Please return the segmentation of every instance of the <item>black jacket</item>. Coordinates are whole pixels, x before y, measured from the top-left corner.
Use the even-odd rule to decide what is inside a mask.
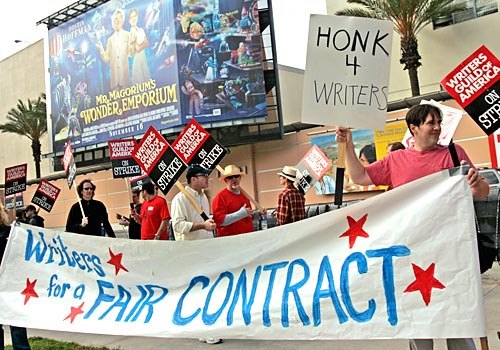
[[[95,200],[86,201],[82,199],[81,201],[85,215],[88,219],[88,225],[81,227],[82,215],[79,203],[73,204],[68,215],[66,226],[66,231],[75,233],[88,235],[101,236],[101,228],[102,226],[109,237],[116,237],[108,218],[107,210],[102,202]]]
[[[28,224],[39,227],[44,227],[44,218],[38,215],[36,215],[29,219],[28,220]]]
[[[5,249],[7,243],[7,239],[9,236],[11,227],[9,226],[0,225],[0,263],[2,259]]]

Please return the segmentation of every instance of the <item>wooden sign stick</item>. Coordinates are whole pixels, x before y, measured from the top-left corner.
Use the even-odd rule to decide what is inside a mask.
[[[209,219],[208,215],[207,215],[196,201],[191,195],[179,181],[176,181],[176,185],[182,193],[183,193],[193,206],[197,212],[204,220],[208,220]]]
[[[337,163],[335,190],[334,204],[340,207],[342,204],[344,182],[345,162],[346,142],[341,142],[343,143],[338,143],[338,152]]]
[[[81,210],[82,216],[83,219],[85,216],[85,215],[82,203],[81,202],[81,198],[80,198],[76,184],[74,182],[73,180],[73,183],[77,197],[78,202]]]

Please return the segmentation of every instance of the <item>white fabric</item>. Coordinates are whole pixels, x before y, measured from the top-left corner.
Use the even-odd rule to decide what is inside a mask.
[[[86,236],[24,225],[13,227],[0,271],[0,323],[33,328],[88,333],[185,338],[207,337],[269,339],[360,339],[475,338],[485,336],[486,330],[470,188],[463,175],[449,176],[447,171],[442,171],[350,206],[291,224],[253,233],[200,241],[141,241]],[[419,276],[418,269],[427,271],[433,283],[427,298],[417,289],[428,285]]]
[[[193,223],[199,223],[205,221],[182,192],[180,192],[172,199],[171,209],[172,225],[176,240],[196,240],[212,238],[214,237],[213,233],[204,229],[191,231]],[[186,190],[191,195],[206,214],[209,215],[210,211],[208,200],[204,192],[201,195],[190,187],[186,185]]]

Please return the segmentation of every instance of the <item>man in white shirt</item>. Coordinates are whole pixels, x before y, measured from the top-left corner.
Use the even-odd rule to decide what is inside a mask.
[[[213,238],[214,236],[213,231],[216,227],[215,222],[211,219],[203,219],[197,210],[184,193],[180,192],[173,198],[171,206],[172,225],[176,240],[195,240]],[[186,175],[188,184],[186,190],[196,202],[207,216],[210,212],[209,203],[204,191],[208,186],[209,176],[211,170],[203,167],[198,164],[193,164],[188,169]]]
[[[196,240],[214,238],[213,231],[217,228],[213,219],[204,219],[199,212],[183,192],[180,192],[173,198],[171,206],[172,225],[176,240]],[[209,175],[212,171],[203,167],[198,164],[193,164],[188,169],[186,175],[188,185],[185,189],[196,202],[206,215],[210,212],[209,203],[204,191],[208,187]],[[223,339],[217,338],[199,338],[199,341],[205,343],[213,345],[221,343]]]

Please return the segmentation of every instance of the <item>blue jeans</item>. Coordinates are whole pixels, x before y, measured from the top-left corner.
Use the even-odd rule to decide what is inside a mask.
[[[31,350],[28,340],[26,328],[20,327],[10,326],[11,338],[12,340],[13,350]],[[3,327],[4,326],[0,325],[0,350],[4,350],[4,334]]]

